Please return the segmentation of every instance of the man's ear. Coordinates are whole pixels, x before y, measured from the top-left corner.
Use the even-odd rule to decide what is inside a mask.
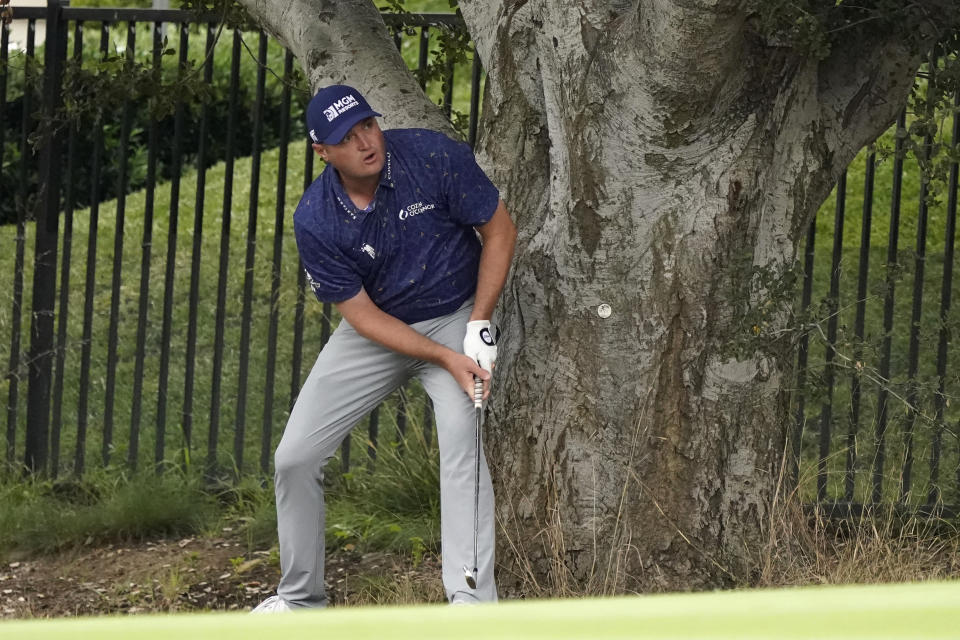
[[[325,145],[318,143],[312,143],[312,147],[317,154],[326,162],[326,154]]]

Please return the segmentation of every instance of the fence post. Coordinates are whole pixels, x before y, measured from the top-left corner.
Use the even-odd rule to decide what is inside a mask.
[[[60,141],[55,120],[61,101],[62,72],[66,48],[66,32],[62,24],[62,6],[67,4],[67,0],[49,0],[47,5],[44,74],[44,108],[45,120],[42,124],[42,141],[40,171],[42,194],[42,207],[36,223],[36,243],[33,288],[26,433],[25,464],[30,471],[37,472],[46,469],[49,446],[50,409],[52,367],[54,352],[54,312],[56,281],[58,222],[60,203]]]

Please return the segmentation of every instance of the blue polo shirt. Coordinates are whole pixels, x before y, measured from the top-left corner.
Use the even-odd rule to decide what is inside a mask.
[[[375,199],[365,211],[356,207],[345,193],[335,169],[329,164],[303,195],[294,215],[294,227],[299,253],[311,286],[318,300],[335,303],[349,300],[363,288],[381,310],[409,324],[452,313],[475,293],[481,244],[474,228],[491,220],[499,201],[499,193],[477,164],[470,148],[439,133],[423,129],[385,130],[386,157]]]

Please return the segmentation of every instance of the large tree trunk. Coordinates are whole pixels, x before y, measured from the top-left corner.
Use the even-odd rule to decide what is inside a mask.
[[[541,2],[460,3],[489,71],[480,153],[519,224],[520,236],[512,277],[501,306],[505,335],[487,444],[496,479],[501,524],[500,585],[505,591],[590,592],[704,588],[748,582],[758,561],[785,451],[791,343],[784,331],[793,292],[776,288],[813,213],[855,152],[890,124],[910,85],[918,61],[892,47],[868,67],[861,52],[838,51],[827,61],[797,59],[752,37],[739,2]]]
[[[791,345],[787,328],[791,293],[778,287],[809,220],[850,158],[894,120],[920,61],[899,45],[896,34],[835,48],[826,60],[806,59],[753,35],[747,0],[460,0],[460,6],[488,73],[478,154],[521,229],[516,261],[499,310],[506,337],[502,345],[486,442],[497,488],[500,527],[499,585],[508,594],[709,588],[747,582],[761,550],[785,452]],[[363,0],[242,0],[270,30],[291,45],[316,85],[344,79],[369,94],[374,105],[390,104],[388,126],[437,126],[439,115],[404,71],[385,29]]]

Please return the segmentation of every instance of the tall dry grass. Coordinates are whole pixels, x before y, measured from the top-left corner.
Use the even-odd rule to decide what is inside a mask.
[[[755,549],[745,575],[727,575],[734,587],[765,588],[795,586],[908,582],[960,579],[960,522],[953,516],[920,511],[892,503],[850,510],[846,513],[832,513],[805,502],[800,496],[809,495],[805,483],[816,478],[801,478],[798,488],[784,488],[784,473],[781,469],[781,482],[767,511],[768,517],[762,536],[763,544]],[[539,533],[531,540],[523,539],[518,529],[510,529],[500,521],[498,533],[512,557],[511,565],[520,569],[505,578],[520,585],[517,591],[525,597],[562,598],[638,593],[632,586],[643,582],[626,571],[628,557],[639,553],[618,514],[617,540],[606,547],[597,544],[593,569],[586,578],[577,578],[568,563],[564,516],[555,495],[544,512]],[[532,551],[545,556],[549,568],[544,576],[529,559]],[[697,549],[724,572],[723,556]],[[694,547],[691,536],[678,528],[677,535]],[[677,527],[664,513],[664,527]]]

